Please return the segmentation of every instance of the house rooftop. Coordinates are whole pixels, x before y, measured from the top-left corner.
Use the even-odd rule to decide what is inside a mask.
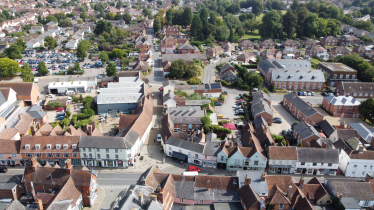
[[[337,71],[342,72],[340,71],[349,72],[355,72],[357,71],[350,67],[349,67],[346,65],[342,63],[336,63],[326,62],[322,62],[318,64],[321,65],[325,67],[326,67],[332,71]]]

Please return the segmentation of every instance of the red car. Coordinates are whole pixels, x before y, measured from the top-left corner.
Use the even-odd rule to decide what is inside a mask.
[[[60,112],[64,111],[64,108],[58,108],[58,112]]]
[[[195,171],[199,172],[202,170],[199,168],[194,166],[190,166],[188,169],[188,171]]]
[[[158,89],[161,91],[163,91],[163,87],[162,86]]]

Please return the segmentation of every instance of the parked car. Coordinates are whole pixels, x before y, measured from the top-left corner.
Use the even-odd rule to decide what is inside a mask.
[[[303,92],[299,91],[298,94],[299,96],[303,96],[305,94]]]
[[[152,85],[150,84],[148,84],[148,87],[152,87]]]
[[[238,105],[233,105],[232,108],[238,108],[239,107],[240,108],[242,106]]]
[[[1,167],[0,168],[0,173],[6,173],[8,171],[7,167],[3,166]]]
[[[53,98],[55,96],[53,94],[49,94],[48,96],[49,98]]]
[[[163,91],[163,87],[162,86],[158,89],[161,91]]]
[[[307,96],[311,96],[311,92],[307,92]]]
[[[188,166],[188,171],[195,171],[199,172],[202,170],[199,168],[194,166],[190,166],[189,168]]]
[[[223,104],[221,102],[217,102],[213,104],[216,106],[221,106]]]
[[[314,96],[316,94],[313,92],[311,92],[311,96]]]
[[[162,138],[161,139],[161,134],[158,134],[157,137],[157,142],[161,142]]]
[[[239,109],[235,111],[235,114],[237,115],[241,114],[245,114],[244,113],[243,109]]]
[[[64,108],[60,107],[59,109],[58,107],[58,112],[64,111]]]
[[[67,100],[69,104],[72,100],[72,97],[68,97]]]
[[[273,123],[282,123],[282,121],[279,117],[279,119],[273,119]]]
[[[64,118],[64,116],[60,116],[56,117],[56,120],[63,120]]]
[[[64,112],[60,113],[59,112],[56,116],[56,118],[61,116],[65,116],[66,113]]]

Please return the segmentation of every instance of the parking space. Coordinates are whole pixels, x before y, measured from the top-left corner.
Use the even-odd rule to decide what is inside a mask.
[[[232,108],[235,103],[237,95],[232,94],[228,94],[226,97],[226,100],[224,104],[221,105],[223,106],[216,106],[215,109],[216,109],[217,115],[222,114],[223,114],[223,118],[230,118],[228,119],[232,120],[239,117],[238,115],[235,115],[235,111],[234,108]]]
[[[282,119],[282,123],[273,123],[272,126],[270,126],[271,133],[273,134],[280,135],[282,132],[282,130],[286,130],[290,129],[292,125],[296,119],[281,105],[277,102],[272,102],[272,105],[273,117],[278,117]]]

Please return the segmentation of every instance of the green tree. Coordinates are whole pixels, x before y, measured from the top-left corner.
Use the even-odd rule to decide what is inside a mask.
[[[201,75],[203,71],[203,69],[200,65],[196,63],[192,63],[187,66],[186,71],[185,73],[187,77],[193,77]]]
[[[245,32],[243,28],[239,28],[238,30],[237,28],[237,35],[241,37],[245,35]]]
[[[102,63],[106,63],[109,59],[109,57],[107,53],[108,52],[102,51],[99,53],[99,59],[101,59]]]
[[[110,22],[102,20],[99,20],[97,23],[95,28],[93,32],[98,35],[102,34],[104,32],[108,32],[108,33],[112,30],[112,26]]]
[[[142,10],[142,14],[145,16],[150,16],[152,12],[150,12],[152,11],[147,8],[145,8]]]
[[[55,39],[51,36],[46,36],[44,40],[44,46],[49,48],[52,49],[53,49],[58,46],[57,40]]]
[[[297,18],[298,18],[296,13],[295,13],[291,10],[287,10],[286,14],[283,17],[283,31],[287,34],[287,38],[290,39],[292,39],[295,35],[297,23]]]
[[[118,49],[117,48],[113,49],[113,50],[111,54],[111,57],[116,58],[122,58],[124,54],[124,51],[122,49]]]
[[[263,83],[263,78],[259,75],[253,71],[251,71],[246,73],[245,73],[244,77],[244,81],[249,87],[256,88],[254,87],[259,88],[260,88]]]
[[[335,19],[327,19],[326,34],[329,35],[335,36],[340,34],[341,30],[341,24],[339,20]]]
[[[297,23],[296,32],[298,37],[306,36],[305,35],[305,27],[304,25],[305,19],[308,13],[307,9],[304,7],[303,7],[297,11]]]
[[[42,60],[40,63],[39,61],[38,73],[42,75],[43,76],[47,75],[49,72],[44,62]]]
[[[117,71],[116,66],[114,62],[110,62],[106,67],[106,75],[109,76],[113,76],[117,75]]]
[[[228,41],[229,39],[229,42],[234,42],[234,34],[233,29],[230,29],[230,33],[229,37]]]
[[[77,23],[81,25],[82,23],[83,25],[83,21],[80,17],[78,20],[77,18]]]
[[[204,7],[200,12],[200,19],[202,22],[204,28],[207,26],[208,22],[208,18],[209,14],[208,10]]]
[[[360,20],[356,22],[352,25],[355,27],[363,30],[372,31],[373,29],[373,23],[370,21],[366,21]]]
[[[225,25],[221,26],[218,26],[216,32],[216,36],[217,40],[222,41],[226,41],[228,38],[230,33],[230,29]]]
[[[14,60],[15,59],[22,59],[21,51],[22,53],[22,51],[20,47],[16,44],[12,44],[7,48],[5,49],[4,54],[9,58]]]
[[[108,12],[105,17],[105,19],[110,20],[114,20],[115,19],[115,15],[117,15],[113,12]]]
[[[87,52],[89,49],[91,45],[91,43],[87,40],[82,40],[80,41],[79,41],[77,49],[77,57],[83,59],[87,57]]]
[[[260,55],[257,55],[256,58],[256,62],[258,63],[262,61],[262,59]]]
[[[22,78],[23,82],[33,82],[34,80],[34,75],[29,67],[29,65],[25,62],[21,68],[21,72],[20,77]]]
[[[191,36],[194,37],[198,36],[200,32],[201,32],[203,28],[203,24],[201,20],[199,15],[194,15],[194,17],[192,21],[191,28]]]
[[[186,71],[187,66],[184,60],[183,59],[179,59],[174,61],[173,61],[169,69],[170,73],[169,74],[170,77],[175,77],[180,78],[184,76]]]
[[[121,0],[119,0],[117,4],[116,3],[116,8],[119,9],[123,7],[123,1]]]
[[[123,20],[124,19],[126,23],[130,23],[131,21],[131,15],[129,13],[125,13],[123,16]]]
[[[74,69],[77,73],[78,72],[82,71],[78,62],[75,62],[74,65]]]
[[[245,28],[252,33],[253,31],[258,30],[261,24],[261,22],[259,21],[257,21],[249,19],[250,20],[245,20],[244,25]]]
[[[253,3],[252,11],[254,15],[255,14],[257,16],[261,14],[262,13],[264,9],[264,5],[263,5],[262,1],[258,0],[255,0]]]
[[[173,26],[173,11],[174,10],[170,9],[166,11],[166,15],[167,25],[171,26],[172,24]]]
[[[226,24],[228,28],[233,29],[235,29],[241,27],[242,24],[238,17],[232,14],[228,14],[223,17],[223,20],[225,24]]]
[[[358,111],[363,115],[364,119],[365,122],[367,118],[368,119],[372,122],[374,111],[374,99],[372,98],[368,98],[368,99],[362,102],[361,103],[358,107]]]
[[[52,21],[54,22],[58,22],[59,20],[55,17],[56,16],[48,15],[45,20],[46,23],[48,23]]]
[[[0,77],[13,77],[21,70],[19,66],[18,62],[15,61],[11,59],[7,58],[0,58]]]
[[[154,19],[153,29],[155,33],[158,33],[159,32],[161,28],[161,23],[159,15],[158,17],[157,15]]]
[[[81,19],[86,20],[86,18],[88,18],[87,14],[85,12],[81,12],[80,14],[80,18],[83,18]]]
[[[26,43],[23,38],[18,38],[15,43],[15,44],[19,47],[20,51],[24,51],[25,50],[27,46],[26,47]]]
[[[189,26],[192,23],[193,17],[192,11],[190,7],[186,7],[183,12],[183,18],[184,22],[183,22],[185,26]]]
[[[282,24],[280,21],[280,16],[278,12],[274,10],[268,12],[263,16],[262,21],[263,22],[260,28],[259,33],[260,34],[262,38],[277,38],[279,34],[279,33],[282,29]]]
[[[293,10],[297,10],[300,5],[300,4],[298,0],[293,0],[293,3],[291,5],[291,9]]]

